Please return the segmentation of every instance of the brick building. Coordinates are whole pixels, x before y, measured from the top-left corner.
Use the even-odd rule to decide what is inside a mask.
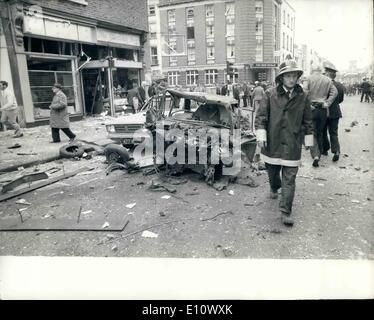
[[[229,80],[236,82],[262,80],[273,81],[278,64],[275,59],[274,52],[279,49],[280,44],[281,12],[282,0],[208,0],[204,1],[190,0],[160,0],[158,5],[162,43],[162,71],[168,75],[170,85],[192,86],[199,84],[212,88],[216,82],[221,84],[226,81],[226,61],[233,63],[234,73]]]
[[[61,83],[68,98],[68,109],[73,119],[80,119],[84,114],[100,113],[108,104],[113,112],[117,102],[125,96],[133,81],[139,81],[150,79],[150,56],[146,54],[149,50],[148,32],[147,9],[146,0],[4,0],[0,0],[0,14],[1,18],[0,29],[0,78],[9,82],[15,94],[21,111],[20,116],[22,122],[29,126],[47,123],[49,116],[49,106],[52,99],[51,86],[56,82]]]

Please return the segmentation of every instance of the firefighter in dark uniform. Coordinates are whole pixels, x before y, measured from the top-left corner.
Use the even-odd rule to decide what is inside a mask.
[[[282,222],[288,226],[292,226],[294,223],[292,215],[292,208],[295,191],[295,183],[296,177],[300,164],[303,134],[303,130],[305,134],[305,146],[309,147],[313,145],[313,125],[310,99],[297,82],[303,72],[297,65],[296,60],[288,59],[279,66],[279,73],[276,78],[277,86],[269,89],[265,93],[264,97],[260,103],[255,122],[256,134],[257,141],[262,153],[261,158],[265,163],[268,174],[270,186],[270,198],[274,199],[278,198],[278,191],[281,187],[281,199],[279,204]]]

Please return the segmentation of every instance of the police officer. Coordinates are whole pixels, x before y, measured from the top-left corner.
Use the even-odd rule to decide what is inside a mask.
[[[324,64],[324,74],[329,77],[332,81],[338,92],[337,96],[329,108],[329,114],[327,118],[326,124],[323,131],[323,147],[322,154],[327,155],[330,148],[330,144],[331,142],[331,150],[334,155],[332,161],[336,162],[339,160],[340,150],[340,146],[338,138],[338,128],[339,120],[342,116],[340,105],[344,99],[344,89],[343,85],[339,82],[335,81],[337,70],[333,64],[329,62]],[[330,136],[330,142],[328,137],[328,132]]]

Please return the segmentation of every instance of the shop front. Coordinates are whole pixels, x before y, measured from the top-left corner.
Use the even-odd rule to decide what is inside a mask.
[[[253,81],[268,82],[274,82],[276,69],[279,65],[276,63],[253,63],[251,66],[251,74]]]
[[[116,109],[115,104],[124,105],[127,92],[134,81],[139,84],[144,76],[144,65],[142,58],[144,40],[140,31],[117,30],[100,27],[96,21],[80,21],[76,18],[62,16],[50,15],[46,12],[41,15],[30,11],[25,7],[16,14],[23,15],[22,28],[14,45],[16,67],[11,65],[12,75],[16,75],[21,79],[17,86],[20,92],[18,100],[22,108],[23,117],[27,126],[43,124],[48,122],[50,115],[49,107],[53,98],[52,87],[54,83],[60,83],[68,101],[68,110],[72,120],[78,119],[87,114],[98,114],[108,109],[111,114]]]

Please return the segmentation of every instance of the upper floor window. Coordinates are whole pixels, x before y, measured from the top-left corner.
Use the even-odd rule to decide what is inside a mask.
[[[233,2],[229,2],[231,3],[226,3],[226,9],[225,14],[226,16],[235,15],[235,3]]]
[[[149,5],[149,15],[151,16],[155,15],[155,5],[151,5],[150,7]]]
[[[194,10],[190,8],[188,9],[187,10],[187,19],[193,19],[194,17]]]
[[[261,0],[256,0],[255,5],[255,12],[258,13],[262,13],[263,11],[263,1]]]
[[[168,21],[170,22],[174,21],[174,23],[176,19],[175,18],[175,10],[168,10]]]
[[[206,37],[209,38],[213,38],[214,36],[214,25],[210,25],[212,26],[207,26],[206,31]]]
[[[206,17],[213,17],[214,15],[213,9],[213,5],[206,5]]]

